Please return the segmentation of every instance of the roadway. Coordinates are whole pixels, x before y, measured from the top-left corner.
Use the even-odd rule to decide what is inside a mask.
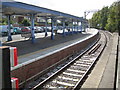
[[[12,35],[12,39],[14,39],[12,41],[8,42],[7,41],[8,36],[6,36],[0,37],[0,39],[4,45],[4,43],[9,43],[14,42],[27,40],[28,38],[21,37],[21,34],[15,34],[17,35]],[[41,33],[35,33],[35,37],[37,38],[41,38],[45,37],[45,32]],[[48,36],[47,37],[51,35],[50,31],[49,33],[48,31]]]

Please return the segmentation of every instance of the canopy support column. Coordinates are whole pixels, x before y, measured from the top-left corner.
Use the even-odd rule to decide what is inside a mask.
[[[45,18],[45,38],[48,34],[47,33],[47,27],[48,25],[47,20],[49,19]]]
[[[67,28],[68,32],[68,36],[70,33],[70,22],[68,22],[68,27]]]
[[[51,18],[51,39],[54,40],[54,18]]]
[[[65,19],[62,20],[63,24],[63,36],[66,36],[65,31]]]
[[[0,42],[0,46],[2,46],[2,39]]]
[[[83,30],[85,33],[86,29],[86,22],[84,20],[83,25],[84,30]]]
[[[77,21],[77,32],[78,34],[79,26],[79,21]]]
[[[34,22],[35,14],[31,14],[31,33],[32,43],[35,43],[35,39],[34,30]]]
[[[73,23],[73,19],[72,22],[72,33],[73,35],[73,30],[74,28]]]
[[[10,19],[10,15],[6,16],[8,17],[8,37],[7,41],[12,41],[11,30]]]
[[[83,29],[83,22],[81,22],[81,33]]]
[[[74,22],[74,31],[76,35],[77,33],[76,26],[77,28],[76,23],[76,22]]]

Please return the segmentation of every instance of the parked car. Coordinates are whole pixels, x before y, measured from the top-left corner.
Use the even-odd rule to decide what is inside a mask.
[[[54,25],[53,30],[58,30],[58,28],[59,27],[55,26]]]
[[[30,32],[32,30],[28,27],[22,27],[21,30],[21,32]]]
[[[50,32],[51,32],[51,27],[49,27],[51,26],[47,27],[47,31]]]
[[[31,38],[31,29],[28,27],[22,27],[21,30],[21,36],[27,38]]]
[[[58,26],[58,29],[61,30],[63,29],[63,26]]]
[[[20,34],[21,32],[21,28],[19,27],[13,27],[13,34]]]
[[[36,26],[35,32],[37,33],[42,32],[44,32],[44,28]]]
[[[1,25],[0,28],[0,33],[3,35],[7,35],[8,33],[8,25]],[[12,24],[10,28],[11,30],[11,34],[13,34],[13,28]]]

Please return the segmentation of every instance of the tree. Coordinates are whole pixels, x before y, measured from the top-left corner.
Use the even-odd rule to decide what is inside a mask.
[[[5,18],[1,17],[0,20],[0,25],[8,25],[8,22],[7,17],[3,17]],[[15,22],[12,20],[10,20],[10,24],[13,24]]]
[[[92,19],[88,21],[91,21],[90,25],[91,23],[91,27],[99,29],[100,27],[100,11],[99,11],[94,14],[93,15]]]
[[[93,13],[92,19],[89,20],[89,22],[91,26],[91,27],[104,30],[109,30],[111,32],[119,31],[119,33],[120,33],[119,29],[120,31],[120,1],[116,1],[118,2],[114,2],[110,7],[104,7],[100,10],[94,14]]]
[[[7,19],[5,18],[0,18],[0,25],[7,25]]]
[[[118,30],[118,19],[120,16],[118,16],[118,9],[117,8],[118,2],[114,2],[109,9],[109,14],[106,26],[106,28],[105,26],[106,30],[108,30],[112,32],[114,32]]]
[[[120,35],[120,1],[118,1],[117,6],[118,13],[117,20],[118,25],[119,37]]]
[[[24,19],[22,22],[23,25],[26,26],[30,26],[30,21],[28,19]]]
[[[108,7],[103,7],[105,8],[102,8],[100,15],[100,19],[101,17],[100,22],[100,29],[105,30],[105,27],[107,23],[108,15],[109,14],[108,11],[109,11]]]
[[[93,15],[92,19],[90,20],[89,20],[91,25],[93,28],[102,29],[104,30],[107,22],[108,14],[108,7],[103,7],[102,10],[100,10],[94,14]]]

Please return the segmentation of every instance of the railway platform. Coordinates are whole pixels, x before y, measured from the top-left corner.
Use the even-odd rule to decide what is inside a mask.
[[[10,46],[14,46],[18,48],[18,65],[14,67],[11,67],[11,76],[14,77],[18,77],[19,79],[19,83],[20,87],[24,86],[26,82],[28,82],[33,79],[37,76],[41,75],[45,70],[47,70],[55,65],[59,64],[62,61],[66,58],[66,59],[72,55],[78,52],[83,51],[84,51],[84,49],[90,46],[90,45],[95,43],[99,37],[99,35],[98,30],[94,29],[92,29],[85,32],[84,32],[76,34],[68,35],[64,37],[60,35],[55,35],[55,39],[53,40],[50,39],[50,37],[44,38],[41,39],[41,38],[36,39],[36,43],[32,44],[29,40],[14,42],[10,42],[4,45]]]
[[[18,63],[21,64],[28,61],[29,63],[31,59],[32,60],[35,59],[40,58],[38,59],[45,57],[45,56],[53,53],[63,48],[65,48],[69,45],[73,44],[77,42],[82,41],[91,36],[92,34],[93,36],[96,32],[96,30],[89,30],[85,33],[81,33],[70,35],[68,35],[64,37],[61,35],[55,35],[55,39],[53,40],[49,39],[52,37],[48,36],[50,37],[41,38],[37,38],[35,43],[33,45],[30,40],[23,40],[22,38],[20,42],[20,40],[15,42],[14,41],[3,44],[3,45],[17,47],[18,51]]]
[[[117,67],[117,71],[116,84],[116,88],[118,88],[118,90],[120,90],[120,37],[119,35],[119,39],[118,52],[118,60]]]
[[[117,89],[119,87],[116,87],[117,84],[118,86],[119,82],[116,83],[116,76],[118,76],[114,73],[116,73],[116,68],[117,62],[116,64],[117,58],[117,52],[118,38],[118,34],[116,33],[114,33],[110,38],[108,41],[107,46],[103,52],[101,56],[97,62],[96,63],[93,69],[89,75],[88,76],[88,77],[85,82],[82,86],[81,88],[84,90],[85,89],[89,89],[93,90],[91,89],[110,90],[114,90],[115,86]],[[119,59],[118,60],[119,62]]]

